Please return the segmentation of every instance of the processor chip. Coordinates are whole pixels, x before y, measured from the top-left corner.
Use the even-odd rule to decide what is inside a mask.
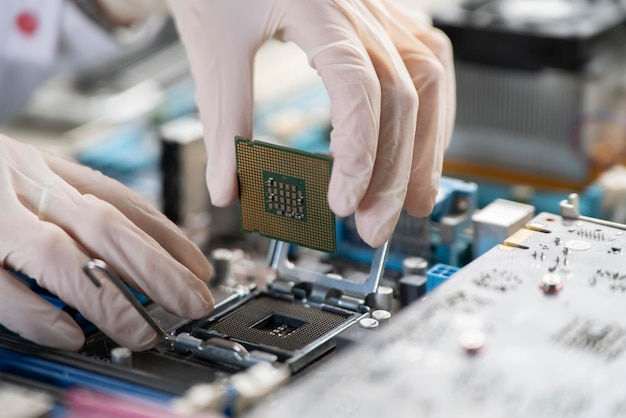
[[[258,233],[267,237],[330,253],[336,253],[335,217],[328,205],[328,188],[333,160],[327,156],[309,153],[267,143],[237,137],[235,141],[239,184],[242,227],[244,231]]]

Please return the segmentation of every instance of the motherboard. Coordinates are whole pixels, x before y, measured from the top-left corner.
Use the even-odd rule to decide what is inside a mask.
[[[250,417],[417,417],[626,417],[626,388],[622,383],[626,368],[626,240],[624,226],[581,217],[576,219],[542,212],[511,237],[459,271],[446,283],[396,316],[378,334],[374,340],[355,348],[348,356],[339,357],[303,380],[277,393],[251,413]]]

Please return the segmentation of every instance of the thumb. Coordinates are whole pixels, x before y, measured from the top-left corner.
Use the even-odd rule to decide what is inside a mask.
[[[27,287],[5,270],[0,269],[0,324],[23,337],[36,343],[56,348],[75,351],[80,349],[84,342],[84,335],[82,331],[69,315],[65,312],[56,308],[32,292]]]

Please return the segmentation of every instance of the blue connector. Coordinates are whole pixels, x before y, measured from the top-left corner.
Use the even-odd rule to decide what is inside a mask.
[[[436,264],[427,271],[426,276],[427,280],[426,289],[427,293],[431,291],[454,275],[460,268],[444,264]]]

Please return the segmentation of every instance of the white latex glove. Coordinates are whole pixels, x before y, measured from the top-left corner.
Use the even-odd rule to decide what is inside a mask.
[[[5,270],[10,268],[35,278],[38,284],[52,292],[80,312],[120,345],[136,350],[148,349],[158,342],[157,336],[111,281],[104,279],[102,288],[97,288],[84,273],[81,267],[91,258],[102,259],[129,284],[172,313],[189,318],[199,318],[209,314],[214,303],[206,284],[212,272],[211,266],[196,246],[184,237],[175,225],[133,192],[100,173],[57,157],[43,155],[34,148],[0,135],[0,306],[0,323],[25,338],[44,345],[76,351],[84,344],[84,334],[69,315],[40,298]]]
[[[451,134],[455,109],[455,91],[451,43],[441,32],[407,17],[389,0],[170,0],[169,4],[186,48],[197,87],[196,97],[204,126],[208,157],[207,181],[213,204],[224,206],[233,203],[238,195],[233,136],[251,137],[253,105],[252,88],[253,57],[262,43],[272,36],[294,42],[305,51],[311,64],[321,76],[330,95],[332,126],[330,154],[335,159],[329,188],[329,206],[341,217],[356,211],[356,222],[359,234],[369,245],[378,246],[390,237],[403,207],[413,216],[427,216],[435,203],[442,166],[443,155]]]

